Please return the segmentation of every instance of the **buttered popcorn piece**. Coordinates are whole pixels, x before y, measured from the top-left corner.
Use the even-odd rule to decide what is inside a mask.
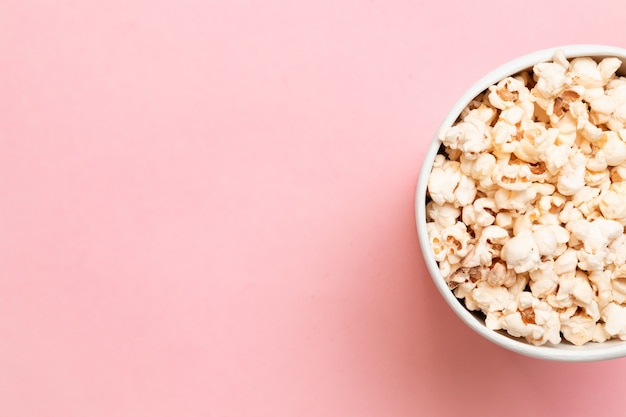
[[[558,51],[552,61],[537,64],[530,70],[505,78],[475,98],[453,126],[440,132],[442,151],[435,158],[427,186],[427,227],[430,244],[442,275],[457,298],[463,299],[468,309],[482,312],[489,329],[503,330],[534,345],[557,344],[563,339],[575,345],[626,337],[626,78],[617,73],[623,62],[614,56],[598,60],[588,57],[579,57],[568,60]]]

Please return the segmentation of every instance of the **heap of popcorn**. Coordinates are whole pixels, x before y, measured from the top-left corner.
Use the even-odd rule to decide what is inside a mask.
[[[568,59],[558,51],[552,61],[537,64],[533,68],[502,80],[479,95],[466,107],[454,125],[440,133],[441,149],[434,161],[427,188],[427,225],[430,244],[440,270],[449,287],[469,310],[483,312],[486,327],[520,337],[535,345],[558,344],[563,339],[575,345],[626,337],[626,78],[616,74],[622,63],[618,58],[608,57],[598,62],[589,57]]]

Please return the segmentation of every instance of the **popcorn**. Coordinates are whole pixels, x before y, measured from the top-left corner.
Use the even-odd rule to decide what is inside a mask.
[[[531,173],[530,168],[526,165],[521,165],[517,164],[513,165],[507,164],[496,164],[493,171],[492,177],[494,181],[500,188],[515,191],[520,191],[529,188],[531,184]]]
[[[605,329],[610,336],[617,336],[622,340],[626,340],[626,307],[617,303],[611,302],[603,309],[602,318],[605,324]]]
[[[606,87],[606,95],[612,98],[615,104],[615,108],[612,114],[611,114],[607,123],[607,127],[611,130],[616,131],[625,127],[626,117],[626,80],[620,78],[609,81]]]
[[[533,163],[539,162],[543,162],[545,168],[545,161],[542,161],[549,147],[554,146],[559,133],[559,128],[546,128],[544,124],[535,122],[528,119],[522,119],[520,122],[520,129],[523,133],[519,140],[519,144],[514,151],[515,156],[521,160]],[[561,165],[566,164],[565,160]]]
[[[501,311],[510,304],[513,300],[507,288],[503,286],[494,286],[485,281],[481,281],[476,286],[472,292],[465,299],[467,308],[471,310]]]
[[[461,265],[465,267],[486,266],[490,267],[493,266],[493,258],[496,257],[501,256],[501,248],[503,243],[510,238],[508,231],[498,226],[493,225],[485,228],[481,231],[477,244],[471,249],[461,261]]]
[[[533,192],[535,190],[528,189],[516,191],[514,190],[498,189],[494,195],[494,201],[495,201],[497,210],[509,210],[519,212],[524,212],[535,196]]]
[[[591,57],[579,57],[572,60],[569,66],[569,74],[574,84],[581,85],[588,88],[600,87],[604,85],[606,81],[604,80],[596,62]]]
[[[522,80],[518,78],[508,77],[499,82],[498,84],[489,88],[488,101],[495,109],[502,110],[510,109],[515,106],[516,101],[525,96],[528,97],[528,90]]]
[[[458,185],[454,191],[454,202],[459,206],[464,206],[468,204],[471,204],[475,197],[477,192],[475,182],[471,179],[465,175],[461,174]]]
[[[455,201],[455,196],[454,192],[458,185],[461,178],[459,163],[454,161],[447,160],[444,155],[437,155],[434,162],[433,167],[428,184],[428,191],[431,198],[438,204],[442,205],[446,203],[451,203]]]
[[[514,270],[517,273],[527,272],[537,268],[540,263],[540,256],[539,249],[532,234],[529,230],[524,230],[507,241],[502,248],[501,255],[502,259],[507,263],[507,267]]]
[[[494,150],[495,150],[494,154],[509,154],[515,151],[517,144],[513,139],[517,137],[518,130],[516,126],[503,120],[498,120],[492,129],[492,137]]]
[[[552,256],[556,252],[558,243],[556,234],[552,228],[548,226],[541,225],[534,229],[532,235],[533,239],[536,244],[539,256]]]
[[[555,272],[559,275],[564,275],[572,273],[575,273],[578,263],[577,252],[578,251],[572,248],[568,248],[556,259],[554,264]]]
[[[548,147],[542,157],[548,172],[554,175],[558,174],[561,168],[567,164],[570,158],[572,151],[571,145],[566,143],[562,144],[556,144]],[[560,132],[558,138],[563,143],[563,137],[559,128]]]
[[[513,336],[525,338],[529,342],[535,345],[541,345],[547,342],[555,344],[560,342],[560,322],[557,313],[546,303],[538,299],[528,292],[522,292],[517,299],[517,309],[510,313],[504,315],[500,321],[500,326]]]
[[[622,303],[626,302],[626,265],[621,265],[614,269],[610,281],[612,300],[621,304]]]
[[[442,138],[442,142],[452,149],[457,149],[463,152],[465,157],[471,159],[475,158],[482,152],[486,150],[489,143],[489,136],[486,135],[487,127],[485,123],[469,123],[465,122],[457,125],[452,128],[447,130]]]
[[[559,193],[565,196],[572,196],[582,189],[585,185],[585,168],[587,160],[585,156],[579,151],[570,157],[568,163],[560,169],[560,174],[557,181],[557,189]]]
[[[571,78],[567,73],[567,65],[563,62],[548,62],[544,63],[540,63],[535,65],[533,69],[534,74],[538,77],[536,85],[533,89],[535,94],[539,99],[544,98],[550,99],[549,98],[558,96],[565,88],[566,86],[571,84]],[[538,104],[543,101],[538,100]]]
[[[494,213],[496,208],[494,199],[484,197],[476,199],[472,204],[464,206],[462,213],[462,219],[464,223],[473,226],[485,227],[494,223],[495,219]]]
[[[603,271],[593,271],[589,273],[587,277],[590,283],[596,294],[595,300],[598,304],[599,308],[603,308],[605,306],[610,302],[613,297],[611,293],[611,270],[605,270]]]
[[[613,56],[597,60],[590,57],[578,57],[569,61],[558,51],[552,61],[537,64],[531,70],[508,77],[490,87],[467,107],[453,126],[440,132],[442,151],[435,158],[428,183],[427,228],[430,243],[441,273],[456,297],[463,300],[467,309],[484,313],[486,326],[522,338],[535,345],[560,343],[562,339],[575,345],[626,338],[626,78],[615,73],[623,63]]]
[[[561,317],[561,325],[560,330],[565,338],[572,343],[579,346],[593,340],[596,327],[596,320],[584,314],[574,314],[573,316],[565,318]]]
[[[435,259],[439,262],[446,261],[452,264],[458,264],[463,257],[466,256],[471,247],[469,244],[471,237],[467,230],[467,226],[461,222],[457,222],[450,226],[442,228],[435,222],[429,222],[427,225],[429,238],[431,246],[435,255]]]
[[[555,293],[558,287],[559,276],[556,272],[553,259],[545,262],[542,262],[540,266],[529,273],[530,279],[529,285],[531,292],[535,297],[545,299],[551,294]]]
[[[626,225],[626,194],[623,192],[626,191],[626,182],[612,183],[608,191],[602,194],[599,208],[602,214],[605,218],[617,220]]]
[[[612,79],[618,69],[621,67],[622,63],[620,59],[613,57],[609,57],[602,60],[598,65],[598,69],[600,72],[601,76],[605,83]]]
[[[615,101],[612,97],[602,94],[589,101],[591,112],[596,112],[596,124],[599,120],[597,118],[599,113],[606,117],[606,119],[603,118],[602,120],[608,120],[608,116],[612,114],[616,107]]]
[[[496,163],[496,158],[492,154],[484,153],[479,156],[472,164],[468,175],[479,182],[480,186],[487,189],[493,182],[484,182],[491,179],[491,173],[495,167]]]
[[[622,138],[621,139],[622,134],[617,134],[616,132],[608,131],[604,133],[606,140],[603,148],[604,152],[604,157],[608,166],[618,166],[626,162],[626,144]]]
[[[449,203],[446,203],[442,205],[437,204],[432,200],[427,206],[427,212],[429,217],[434,220],[437,225],[441,228],[449,227],[455,224],[461,213],[460,209]]]
[[[468,232],[465,224],[461,222],[458,222],[453,225],[442,230],[441,233],[441,238],[443,242],[445,250],[445,253],[450,263],[455,264],[459,262],[468,253],[469,249],[468,244],[471,238]]]
[[[609,255],[608,246],[613,240],[623,234],[624,228],[619,222],[602,218],[598,218],[590,222],[583,219],[578,220],[571,225],[573,235],[583,243],[583,248],[578,251],[579,268],[586,271],[593,270],[598,271],[603,270],[605,263],[605,258]]]

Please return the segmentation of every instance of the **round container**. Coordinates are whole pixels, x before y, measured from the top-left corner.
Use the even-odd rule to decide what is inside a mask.
[[[419,175],[415,202],[416,222],[419,241],[426,265],[437,288],[449,306],[469,327],[490,341],[509,350],[531,357],[549,360],[579,362],[605,360],[626,356],[626,341],[612,340],[601,343],[590,342],[582,346],[576,346],[564,341],[557,345],[547,345],[535,346],[520,338],[515,338],[502,331],[495,331],[486,327],[482,315],[468,310],[448,287],[439,269],[430,246],[426,225],[426,198],[427,184],[435,157],[440,148],[441,143],[438,139],[439,133],[453,125],[463,110],[478,94],[507,77],[531,68],[537,63],[551,61],[557,50],[561,50],[568,59],[585,56],[600,60],[605,57],[613,56],[621,59],[624,63],[617,73],[626,76],[626,49],[611,46],[579,44],[561,46],[542,50],[519,57],[495,69],[479,80],[464,93],[448,113],[436,134],[426,153]]]

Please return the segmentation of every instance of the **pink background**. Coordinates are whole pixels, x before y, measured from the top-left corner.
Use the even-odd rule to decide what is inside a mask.
[[[447,110],[473,81],[514,56],[561,44],[594,42],[626,47],[623,4],[618,0],[584,3],[536,0],[507,4],[500,1],[196,0],[0,0],[0,417],[323,416],[578,416],[623,414],[626,359],[584,364],[550,363],[524,357],[493,346],[467,328],[447,308],[427,274],[417,243],[413,210],[414,186],[426,147]]]

